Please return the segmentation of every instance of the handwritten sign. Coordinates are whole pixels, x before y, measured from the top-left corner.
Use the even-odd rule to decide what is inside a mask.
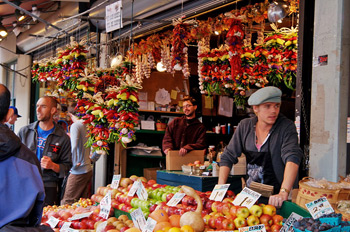
[[[96,231],[97,232],[102,232],[104,230],[107,225],[107,221],[105,221],[101,223],[97,226]]]
[[[334,210],[328,201],[326,197],[323,197],[309,203],[305,204],[308,210],[314,219],[316,219],[324,215],[329,214],[334,212]]]
[[[280,230],[280,232],[287,232],[294,231],[293,228],[293,226],[294,222],[295,222],[303,218],[303,217],[296,213],[292,212],[291,214],[285,222]]]
[[[119,29],[123,27],[121,20],[122,16],[122,2],[121,0],[106,6],[106,31],[109,32]]]
[[[239,228],[239,232],[249,232],[247,231],[252,232],[266,232],[265,225],[263,224],[259,224],[261,225],[256,225],[247,227]]]
[[[89,213],[76,214],[72,216],[72,217],[68,219],[69,221],[78,220],[80,219],[89,217],[93,212],[87,212]]]
[[[139,185],[141,182],[139,181],[135,181],[129,191],[127,195],[130,196],[134,196],[136,192],[139,187]]]
[[[180,192],[176,193],[175,194],[167,203],[168,206],[176,206],[182,199],[186,194],[184,193],[178,193]]]
[[[258,200],[261,195],[261,194],[254,191],[250,189],[245,187],[236,197],[232,203],[237,206],[246,206],[248,209],[252,207],[257,200]]]
[[[223,199],[230,185],[231,184],[221,184],[223,185],[216,184],[209,198],[210,200],[219,201],[221,202]]]
[[[100,204],[100,211],[99,216],[105,219],[108,219],[111,208],[111,191],[108,191],[107,193],[101,201]]]
[[[130,214],[135,227],[141,230],[143,229],[141,228],[145,228],[146,224],[146,221],[144,216],[141,210],[141,208],[139,208],[137,209],[131,213]]]
[[[139,199],[146,201],[148,197],[148,195],[147,191],[142,183],[140,181],[139,186],[136,193]]]
[[[58,223],[59,223],[59,219],[55,218],[56,217],[51,216],[47,221],[46,223],[50,225],[51,228],[55,228]]]
[[[149,216],[146,222],[146,226],[142,232],[153,232],[154,229],[157,223],[157,221],[156,221],[150,217]]]
[[[112,183],[111,184],[111,188],[116,189],[119,187],[119,183],[121,178],[121,175],[119,174],[117,175],[113,175]]]

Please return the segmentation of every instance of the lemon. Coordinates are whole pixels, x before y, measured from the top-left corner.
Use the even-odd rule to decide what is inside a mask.
[[[181,227],[180,231],[183,232],[194,232],[193,228],[192,227],[188,225],[185,225]]]

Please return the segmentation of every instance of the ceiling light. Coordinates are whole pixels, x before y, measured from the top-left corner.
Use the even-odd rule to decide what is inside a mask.
[[[15,10],[15,15],[17,19],[17,21],[23,21],[25,18],[25,14],[21,11],[18,9]]]
[[[157,71],[162,72],[166,71],[166,69],[163,64],[162,62],[158,62],[156,67]]]
[[[4,38],[5,37],[8,35],[7,29],[1,24],[3,23],[0,23],[0,36]]]
[[[33,4],[32,7],[32,12],[31,13],[36,16],[39,17],[40,17],[41,14],[40,9],[39,11],[36,4]],[[37,20],[37,18],[36,17],[32,17],[33,21],[36,22]]]
[[[283,7],[283,4],[279,4],[279,2],[275,1],[269,5],[267,13],[268,19],[269,21],[273,23],[279,21],[277,20],[282,20],[283,18],[287,16],[288,9],[288,5],[287,7]]]
[[[3,39],[2,36],[1,38],[0,36],[0,43]]]

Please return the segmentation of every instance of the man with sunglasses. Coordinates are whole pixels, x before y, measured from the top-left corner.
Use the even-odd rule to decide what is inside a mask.
[[[163,145],[162,143],[164,153],[167,154],[171,150],[179,150],[179,155],[182,156],[193,150],[201,150],[206,148],[205,140],[206,130],[205,126],[196,118],[197,103],[195,99],[189,96],[184,98],[183,103],[183,111],[185,115],[181,117],[176,118],[168,124],[163,140]]]

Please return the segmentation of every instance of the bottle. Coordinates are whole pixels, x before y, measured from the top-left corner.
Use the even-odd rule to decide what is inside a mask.
[[[232,124],[228,123],[227,128],[227,134],[230,134],[231,132],[231,125]]]

